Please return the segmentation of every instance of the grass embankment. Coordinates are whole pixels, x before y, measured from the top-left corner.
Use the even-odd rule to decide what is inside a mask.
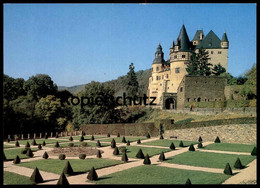
[[[170,140],[164,139],[162,140],[157,140],[149,142],[142,143],[143,145],[147,145],[158,146],[170,147],[171,143],[174,143],[175,147],[179,147],[180,141],[182,140]],[[182,141],[184,145],[184,147],[190,146],[191,144],[195,144],[193,145],[200,143],[196,141]]]
[[[24,176],[17,174],[5,171],[4,170],[3,179],[3,184],[6,185],[31,185],[35,184],[29,179],[31,178]]]
[[[112,166],[123,163],[123,161],[108,159],[96,158],[93,158],[89,159],[82,160],[78,159],[74,159],[66,160],[68,159],[62,160],[57,159],[37,160],[28,162],[24,162],[17,165],[34,169],[36,167],[40,170],[41,170],[58,174],[61,174],[65,165],[67,161],[69,161],[71,165],[75,175],[88,172],[93,166],[97,169]]]
[[[181,164],[186,165],[203,167],[216,168],[223,168],[223,171],[227,163],[229,163],[232,169],[234,168],[234,165],[238,157],[240,158],[242,165],[246,165],[251,162],[256,158],[255,156],[247,155],[238,155],[228,154],[216,153],[202,152],[198,151],[192,152],[189,151],[184,153],[177,155],[173,157],[169,157],[165,162],[170,163]]]
[[[185,184],[187,179],[189,178],[192,184],[220,184],[230,177],[230,175],[221,174],[205,172],[176,169],[168,168],[159,166],[149,165],[147,166],[141,166],[132,168],[119,172],[118,172],[101,177],[98,181],[95,181],[95,183],[100,184],[181,184]]]
[[[239,144],[233,143],[215,143],[208,145],[200,149],[215,150],[225,151],[240,152],[244,152],[251,153],[254,147],[256,147],[256,145]]]

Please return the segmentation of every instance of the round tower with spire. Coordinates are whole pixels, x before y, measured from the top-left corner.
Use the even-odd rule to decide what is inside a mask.
[[[227,49],[229,47],[229,43],[226,32],[224,32],[221,42],[221,46],[223,49]]]

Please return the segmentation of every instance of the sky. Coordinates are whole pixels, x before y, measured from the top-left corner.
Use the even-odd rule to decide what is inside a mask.
[[[37,74],[48,74],[58,86],[71,86],[85,84],[94,81],[102,82],[112,80],[128,73],[130,62],[134,63],[135,71],[144,70],[151,68],[157,46],[160,42],[163,49],[165,60],[169,59],[169,49],[178,36],[183,23],[186,28],[190,40],[192,40],[197,30],[201,28],[206,36],[211,29],[221,39],[225,30],[229,41],[228,60],[228,72],[235,76],[239,76],[249,70],[256,61],[256,4],[174,4],[167,4],[4,4],[3,42],[4,52],[3,70],[5,74],[14,78],[22,78],[26,80]]]

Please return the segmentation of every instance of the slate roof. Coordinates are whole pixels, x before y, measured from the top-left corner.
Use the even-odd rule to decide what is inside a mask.
[[[228,42],[228,39],[225,31],[224,33],[221,41],[224,42]]]
[[[195,49],[216,49],[221,48],[221,41],[215,33],[211,30],[204,39],[200,42],[199,43],[196,47]]]
[[[204,37],[204,35],[203,30],[197,30],[197,31],[192,41],[200,41],[200,34],[201,32]]]
[[[163,53],[161,45],[159,44],[157,48],[157,51],[155,53],[155,58],[153,62],[153,64],[160,64],[164,62],[165,62],[164,57],[164,53]],[[162,54],[160,56],[157,54]],[[157,55],[159,56],[156,56]]]
[[[180,33],[176,41],[176,45],[179,45],[180,46],[179,51],[191,51],[191,44],[189,40],[189,38],[187,34],[185,26],[183,25],[180,31]]]

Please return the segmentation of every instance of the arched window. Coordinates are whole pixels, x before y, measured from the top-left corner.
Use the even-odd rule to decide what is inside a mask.
[[[201,102],[201,98],[199,97],[197,100],[197,102]]]

